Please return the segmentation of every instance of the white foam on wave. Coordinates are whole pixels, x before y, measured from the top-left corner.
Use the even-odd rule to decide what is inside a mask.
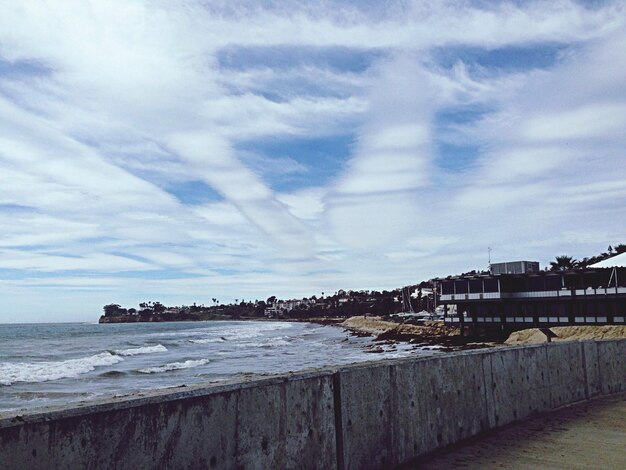
[[[171,371],[191,368],[200,366],[211,362],[207,359],[201,359],[199,360],[189,360],[182,362],[177,362],[166,364],[161,366],[139,369],[138,372],[146,374],[158,373]]]
[[[217,338],[211,338],[197,339],[193,339],[187,340],[191,343],[198,344],[200,344],[221,343],[226,341],[226,339],[225,339],[221,337]]]
[[[221,324],[219,326],[213,325],[207,327],[195,328],[177,331],[151,333],[147,336],[161,338],[157,341],[166,341],[171,340],[178,344],[192,343],[195,344],[204,344],[219,343],[225,341],[247,341],[264,336],[268,332],[284,330],[293,328],[293,324],[287,322],[241,321],[237,323]]]
[[[237,340],[257,338],[268,332],[283,330],[293,328],[292,323],[264,322],[246,322],[246,324],[227,328],[215,333],[230,339]]]
[[[164,352],[168,351],[166,347],[160,344],[156,345],[133,348],[121,350],[115,350],[114,353],[123,356],[133,356],[135,355],[146,354]]]
[[[94,370],[97,367],[113,365],[123,360],[120,356],[108,352],[104,352],[94,355],[80,358],[54,362],[50,361],[46,362],[26,363],[0,363],[0,385],[10,385],[17,382],[27,382],[32,383],[56,380],[63,378],[74,378]]]
[[[205,328],[198,329],[190,330],[174,331],[153,333],[148,334],[147,336],[154,337],[177,337],[198,336],[205,335],[214,331],[213,329]]]
[[[287,336],[279,336],[281,337],[270,338],[266,338],[261,341],[256,342],[239,343],[235,345],[240,348],[250,348],[254,347],[265,348],[269,348],[277,346],[285,346],[293,344],[287,340],[291,338]]]

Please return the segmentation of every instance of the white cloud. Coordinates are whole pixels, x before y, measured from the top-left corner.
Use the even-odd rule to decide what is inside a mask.
[[[308,188],[296,192],[276,195],[279,201],[286,205],[290,212],[296,217],[303,220],[318,220],[324,211],[324,204],[323,199],[326,192],[323,188]]]
[[[114,294],[126,302],[163,295],[164,302],[192,302],[208,293],[223,298],[307,295],[339,288],[391,288],[428,277],[483,266],[487,244],[512,257],[550,257],[566,243],[578,258],[600,248],[623,234],[626,170],[622,122],[626,122],[625,55],[616,53],[626,48],[623,2],[610,2],[592,9],[571,1],[481,4],[463,1],[370,3],[232,2],[59,1],[46,3],[24,0],[0,5],[0,60],[20,73],[0,77],[0,267],[18,274],[0,289],[6,306],[26,312],[49,297],[49,289],[62,289],[64,306],[54,314],[91,305],[96,312]],[[254,139],[317,137],[356,135],[335,176],[289,192],[276,192],[264,175],[314,175],[309,166],[281,155],[255,154]],[[541,45],[566,47],[552,66],[508,72],[458,61],[447,69],[436,61],[444,48],[491,50],[512,46],[531,49]],[[220,195],[220,200],[189,206],[162,189],[170,184],[201,180]],[[222,68],[218,55],[243,49],[276,53],[268,62]],[[455,156],[438,156],[440,140],[476,149],[463,171],[454,171]],[[480,117],[440,128],[440,112],[475,106],[485,111]],[[311,59],[338,53],[363,61],[329,64]],[[126,278],[114,273],[143,270],[144,276]],[[185,279],[153,279],[156,272]],[[236,153],[240,142],[247,141],[247,154]],[[68,270],[90,274],[66,276]],[[34,72],[19,69],[33,63]]]
[[[598,138],[611,138],[621,134],[624,130],[622,120],[626,114],[626,103],[611,103],[597,104],[592,104],[558,113],[537,116],[529,120],[522,128],[522,137],[528,140],[541,142],[552,141],[576,141],[581,139]]]
[[[31,252],[10,250],[2,250],[0,253],[1,257],[0,262],[0,267],[6,269],[12,269],[31,270],[45,272],[77,270],[119,272],[152,269],[151,265],[130,259],[118,256],[106,254],[95,254],[88,256],[61,256],[53,254],[41,252]]]

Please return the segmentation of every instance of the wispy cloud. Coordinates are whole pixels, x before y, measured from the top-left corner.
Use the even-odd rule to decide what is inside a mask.
[[[626,156],[622,122],[626,121],[626,57],[616,52],[626,49],[626,12],[622,2],[603,2],[592,7],[580,1],[479,3],[467,1],[319,2],[179,1],[39,2],[27,0],[0,5],[0,296],[0,321],[10,321],[9,312],[40,320],[34,313],[48,308],[52,319],[93,318],[105,301],[136,302],[149,297],[172,303],[278,295],[299,296],[345,288],[389,288],[441,274],[484,267],[488,245],[497,258],[534,258],[544,262],[565,249],[578,258],[601,250],[609,243],[623,242],[626,193]],[[55,308],[48,307],[51,289],[59,293]]]

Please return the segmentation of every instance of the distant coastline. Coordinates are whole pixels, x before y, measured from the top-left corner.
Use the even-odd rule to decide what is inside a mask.
[[[388,291],[349,291],[339,290],[329,295],[313,296],[306,298],[282,300],[273,295],[265,300],[248,301],[236,299],[234,303],[223,304],[216,298],[212,298],[212,305],[199,304],[176,306],[168,306],[156,301],[141,302],[137,307],[126,308],[118,304],[113,303],[103,306],[104,314],[100,318],[99,323],[122,323],[219,320],[270,320],[307,321],[324,318],[346,318],[365,315],[386,316],[401,312],[406,309],[416,312],[434,310],[435,304],[433,287],[428,281],[418,284]]]
[[[180,322],[222,320],[230,321],[233,320],[263,320],[263,318],[253,317],[235,317],[228,315],[223,315],[212,313],[190,314],[150,313],[149,314],[129,315],[108,316],[102,315],[97,322],[101,324],[118,323],[160,322]]]

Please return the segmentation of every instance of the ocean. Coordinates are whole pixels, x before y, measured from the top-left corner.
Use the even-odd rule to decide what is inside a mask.
[[[372,338],[352,336],[339,327],[305,323],[258,321],[215,321],[209,322],[136,323],[124,324],[0,324],[0,412],[35,408],[113,396],[120,396],[163,388],[202,383],[217,382],[253,374],[271,374],[413,354],[433,354],[430,350],[417,349],[408,344],[384,346],[385,352],[380,354],[366,353],[373,343]]]

